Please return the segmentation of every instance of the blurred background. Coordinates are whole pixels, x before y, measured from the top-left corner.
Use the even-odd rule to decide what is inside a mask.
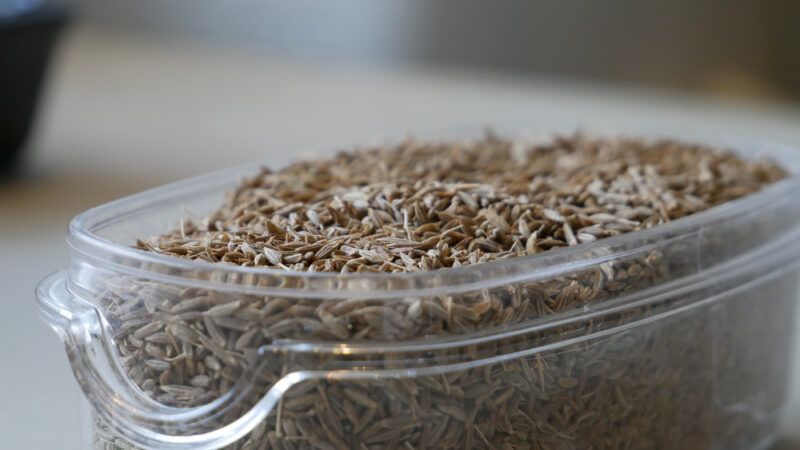
[[[67,265],[65,234],[68,219],[91,206],[176,179],[249,161],[268,160],[276,165],[315,148],[340,147],[420,130],[499,124],[541,129],[694,129],[712,133],[742,134],[800,145],[800,2],[789,0],[559,1],[487,1],[309,0],[78,0],[72,1],[0,0],[0,245],[0,285],[4,290],[0,329],[0,360],[19,369],[0,372],[0,448],[80,448],[79,394],[57,338],[37,318],[32,288],[44,275]],[[800,437],[800,395],[793,395],[782,448],[794,448]]]
[[[15,100],[2,108],[4,127],[16,129],[3,132],[4,168],[23,147],[24,128],[48,117],[48,111],[59,108],[64,77],[87,86],[95,82],[94,98],[121,96],[138,87],[137,102],[172,102],[185,95],[185,106],[201,103],[189,90],[202,87],[218,108],[245,109],[238,96],[262,97],[267,93],[281,95],[288,91],[267,82],[249,85],[239,84],[247,74],[254,83],[260,69],[267,76],[291,67],[299,69],[298,78],[283,73],[280,83],[296,87],[305,73],[320,76],[308,90],[353,71],[382,80],[401,75],[436,74],[453,83],[471,77],[497,87],[534,81],[555,91],[591,86],[628,93],[636,90],[674,96],[793,106],[800,102],[800,3],[793,0],[694,1],[646,2],[615,0],[596,5],[574,0],[555,2],[508,1],[497,5],[475,0],[408,1],[384,0],[341,0],[336,2],[259,0],[73,0],[0,0],[0,25],[3,30],[3,94]],[[157,118],[167,134],[178,134],[187,117],[172,117],[166,110]],[[55,99],[36,100],[46,67],[52,67],[46,89],[55,85]],[[269,98],[268,109],[282,99],[290,109],[301,104],[292,98]],[[74,104],[89,115],[101,109],[90,107],[91,97]],[[394,129],[430,123],[391,120]],[[114,127],[135,134],[135,124]],[[50,100],[39,115],[33,105]],[[115,101],[133,102],[131,94]],[[387,104],[375,98],[370,107]]]
[[[537,74],[701,91],[729,96],[800,99],[800,3],[793,0],[693,1],[648,2],[617,0],[593,4],[578,0],[554,2],[511,1],[493,4],[477,0],[407,1],[378,0],[374,1],[341,0],[334,3],[305,0],[290,2],[276,1],[153,0],[131,1],[83,0],[79,4],[87,20],[112,26],[145,28],[156,33],[182,34],[272,52],[331,60],[385,64],[444,64],[526,74]]]

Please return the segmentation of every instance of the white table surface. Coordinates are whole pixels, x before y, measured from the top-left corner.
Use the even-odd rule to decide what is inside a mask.
[[[81,449],[80,395],[57,337],[40,321],[34,305],[33,287],[44,275],[67,265],[64,236],[69,218],[88,207],[174,179],[248,161],[297,156],[305,150],[359,142],[416,129],[433,129],[458,125],[525,122],[539,128],[583,125],[606,130],[634,125],[744,134],[800,145],[800,110],[784,106],[743,104],[674,94],[429,67],[383,69],[346,67],[328,62],[296,62],[247,51],[203,47],[184,41],[78,27],[69,32],[59,49],[30,150],[27,173],[21,180],[0,185],[0,279],[2,306],[0,329],[0,449]],[[800,396],[795,388],[779,448],[800,448],[800,421]]]

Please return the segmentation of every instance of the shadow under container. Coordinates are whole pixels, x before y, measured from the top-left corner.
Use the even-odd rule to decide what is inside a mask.
[[[177,225],[185,211],[209,213],[251,168],[239,168],[173,184],[98,207],[77,217],[69,227],[70,268],[45,279],[37,289],[42,314],[64,341],[70,364],[92,408],[95,449],[750,449],[767,447],[774,439],[787,394],[798,282],[797,260],[800,253],[800,178],[794,175],[755,194],[658,227],[561,250],[463,268],[404,274],[298,273],[183,260],[138,251],[128,246],[139,237],[157,234]],[[796,174],[800,153],[782,145],[716,140],[705,142],[729,147],[746,157],[769,156]]]

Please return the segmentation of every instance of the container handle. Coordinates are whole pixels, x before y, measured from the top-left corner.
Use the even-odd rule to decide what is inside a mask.
[[[268,416],[288,390],[299,382],[320,377],[319,373],[312,371],[291,372],[279,379],[253,407],[231,422],[213,430],[190,435],[179,435],[164,433],[160,429],[192,428],[207,423],[211,417],[220,415],[248,389],[245,383],[237,383],[229,392],[210,404],[193,408],[178,408],[161,405],[145,395],[123,374],[109,346],[102,317],[96,307],[69,291],[67,271],[60,271],[47,277],[35,288],[42,317],[60,337],[66,346],[69,361],[78,382],[96,414],[120,437],[142,447],[169,450],[210,450],[225,447],[245,437]],[[266,362],[262,361],[249,370],[258,370]]]

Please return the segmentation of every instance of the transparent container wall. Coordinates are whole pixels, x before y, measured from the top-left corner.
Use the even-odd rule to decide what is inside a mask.
[[[749,196],[663,226],[563,249],[464,268],[406,274],[309,274],[188,261],[133,250],[134,240],[180,226],[180,219],[202,216],[216,206],[244,172],[239,168],[174,184],[91,210],[72,222],[69,239],[72,255],[68,272],[47,279],[38,289],[43,315],[64,340],[75,374],[93,408],[96,448],[141,448],[165,450],[233,448],[304,449],[621,448],[752,449],[770,442],[786,395],[800,247],[800,203],[795,199],[800,180],[796,176]],[[792,149],[765,147],[795,173],[797,156]]]
[[[245,371],[257,361],[261,347],[288,340],[308,342],[392,342],[448,336],[453,338],[512,329],[535,321],[570,320],[584,334],[653,313],[650,298],[665,290],[690,289],[696,297],[697,283],[715,284],[737,272],[736,284],[765,275],[764,271],[780,269],[777,260],[756,262],[781,249],[772,241],[792,229],[800,214],[792,196],[775,196],[762,200],[757,207],[743,213],[733,206],[715,221],[700,221],[694,228],[655,233],[643,232],[595,243],[584,250],[559,250],[539,259],[521,258],[455,272],[430,273],[425,287],[419,289],[413,277],[337,277],[308,278],[272,271],[233,273],[228,265],[216,265],[209,269],[162,267],[156,262],[122,257],[113,262],[136,269],[131,274],[106,261],[98,261],[81,253],[75,255],[69,278],[75,291],[97,308],[115,361],[143,394],[164,405],[188,408],[209,403],[242,382]],[[147,229],[152,217],[161,217],[164,210],[179,211],[178,202],[201,206],[210,202],[205,193],[192,196],[180,195],[149,208],[136,208],[117,222],[99,221],[93,231],[101,235],[121,235],[127,229]],[[620,318],[605,316],[601,322],[586,316],[593,311],[616,307],[620,307]],[[539,338],[561,341],[566,331],[553,327]],[[660,302],[672,308],[691,303],[684,295]]]
[[[134,196],[125,200],[118,213],[112,217],[97,218],[97,222],[92,222],[92,233],[99,238],[118,244],[132,246],[140,239],[158,235],[165,231],[179,227],[182,221],[187,220],[199,221],[221,205],[226,200],[226,194],[234,189],[242,176],[255,174],[258,170],[235,169],[199,177],[196,183],[189,186],[179,182],[159,188],[171,194],[161,199],[156,199],[146,196]]]
[[[413,371],[393,370],[385,359],[378,361],[359,354],[350,358],[295,350],[260,360],[259,374],[277,376],[310,367],[325,368],[302,376],[281,395],[267,418],[245,437],[225,448],[248,449],[446,449],[540,448],[545,449],[616,448],[745,449],[761,448],[771,442],[786,398],[798,273],[794,271],[766,276],[732,291],[706,291],[708,302],[690,309],[656,308],[652,319],[606,334],[594,331],[597,336],[549,350],[544,346],[521,345],[511,351],[512,340],[502,342],[504,356],[457,364],[438,364]],[[134,449],[100,420],[96,425],[96,449]],[[271,381],[266,378],[264,386],[254,386],[248,398],[228,413],[239,416],[264,394]],[[406,367],[420,354],[396,354],[397,366]],[[358,367],[358,371],[341,369]]]
[[[511,333],[523,323],[561,313],[564,320],[572,318],[572,323],[537,333],[537,343],[562,340],[569,332],[584,334],[617,325],[622,318],[612,317],[591,325],[585,322],[586,308],[617,295],[644,289],[670,279],[670,268],[659,251],[647,250],[605,264],[559,277],[463,291],[449,291],[441,294],[383,298],[357,297],[348,299],[251,295],[197,287],[180,287],[145,279],[115,276],[93,280],[105,287],[96,300],[116,357],[130,380],[150,397],[162,404],[183,407],[198,406],[215,400],[238,383],[249,383],[247,370],[260,359],[263,346],[297,342],[340,346],[408,341],[430,338],[474,336],[491,329],[504,329]],[[640,310],[628,309],[619,316],[629,320],[640,318],[649,307]],[[496,356],[501,349],[487,348],[469,358]],[[272,373],[269,381],[276,382],[281,373]],[[95,269],[95,276],[103,272]]]

